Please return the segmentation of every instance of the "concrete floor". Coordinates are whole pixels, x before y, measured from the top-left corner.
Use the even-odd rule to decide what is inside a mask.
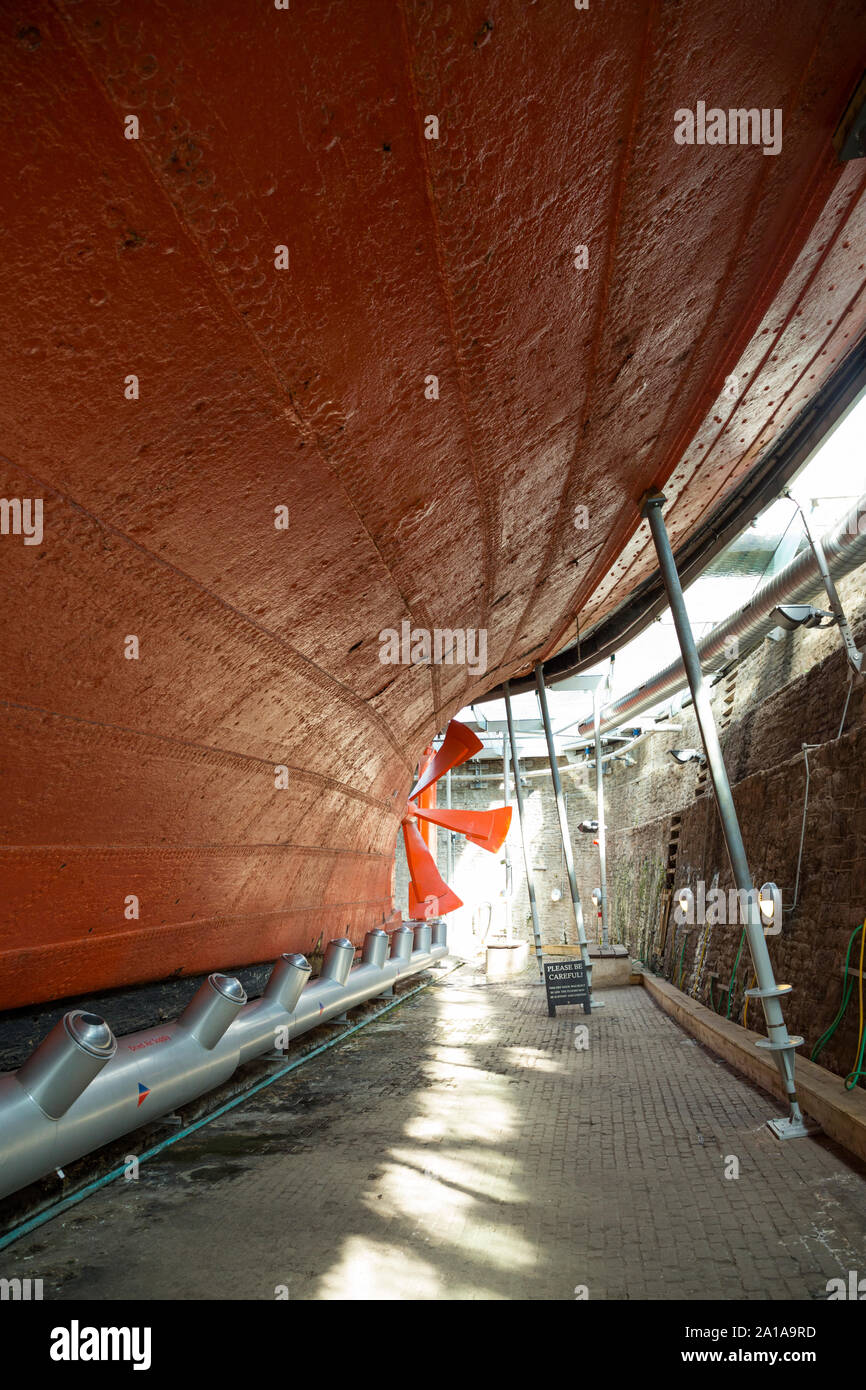
[[[572,1008],[549,1020],[542,990],[532,974],[495,986],[465,967],[140,1168],[139,1181],[115,1183],[0,1254],[0,1274],[44,1279],[44,1299],[346,1299],[573,1300],[581,1287],[590,1299],[827,1299],[827,1281],[866,1268],[866,1177],[825,1139],[778,1143],[762,1122],[778,1108],[686,1036],[636,987],[607,991],[605,1008],[589,1017]],[[587,1050],[575,1047],[575,1028],[589,1029]]]

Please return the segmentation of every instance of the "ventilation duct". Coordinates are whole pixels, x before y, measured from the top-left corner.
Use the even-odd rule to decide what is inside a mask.
[[[210,974],[176,1022],[115,1039],[108,1024],[96,1014],[74,1010],[66,1013],[17,1072],[0,1075],[0,1199],[148,1122],[168,1114],[227,1081],[240,1065],[275,1049],[285,1050],[289,1040],[391,989],[396,981],[426,969],[448,952],[444,921],[398,927],[390,936],[380,929],[366,933],[361,962],[353,967],[354,947],[346,937],[329,942],[320,975],[311,980],[311,967],[302,954],[282,955],[275,963],[262,997],[249,1003],[240,981],[221,974]]]
[[[696,644],[704,674],[720,672],[755,649],[780,621],[776,611],[780,605],[804,604],[822,588],[821,574],[811,547],[807,547],[774,577],[766,582],[743,608],[721,623]],[[601,735],[619,727],[649,708],[674,695],[688,684],[682,660],[677,660],[641,686],[603,708],[599,725]],[[866,563],[866,497],[862,497],[830,533],[825,534],[821,541],[831,575],[836,581]],[[581,736],[593,734],[595,729],[594,717],[579,723],[578,731]]]

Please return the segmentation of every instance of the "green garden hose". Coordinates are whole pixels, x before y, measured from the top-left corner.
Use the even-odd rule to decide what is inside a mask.
[[[854,986],[854,977],[849,975],[851,951],[857,935],[863,931],[863,924],[854,929],[849,940],[846,956],[842,1001],[839,1010],[831,1024],[817,1042],[810,1055],[810,1060],[815,1062],[822,1051],[832,1037],[841,1022],[849,1003]],[[846,1079],[846,1088],[851,1089],[856,1082],[856,1077],[855,1072],[859,1076],[863,1057],[862,1038],[854,1071]],[[851,1076],[855,1076],[855,1081],[848,1087],[848,1081]]]
[[[679,969],[679,979],[678,988],[682,988],[683,975],[684,971],[684,958],[687,941],[688,938],[686,933],[683,934],[683,943],[680,956]]]
[[[863,1061],[866,1048],[866,1018],[864,1018],[864,966],[866,942],[866,918],[859,929],[861,933],[861,944],[859,974],[859,1030],[857,1055],[854,1068],[845,1079],[845,1087],[849,1090],[853,1089],[864,1072]]]
[[[732,973],[731,979],[728,992],[728,1001],[726,1014],[726,1018],[730,1019],[732,1002],[732,995],[739,963],[746,935],[746,928],[744,927],[742,932],[738,950]]]

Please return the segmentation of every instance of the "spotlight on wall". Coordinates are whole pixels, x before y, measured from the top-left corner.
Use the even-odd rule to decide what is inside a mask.
[[[577,827],[581,833],[590,834],[596,833],[598,829],[598,820],[582,820]]]
[[[688,913],[692,903],[692,895],[689,889],[680,889],[677,900],[678,908],[684,915]]]
[[[775,608],[770,615],[775,621],[776,625],[788,630],[794,630],[801,626],[810,627],[824,627],[833,625],[835,618],[833,613],[818,609],[808,604],[797,604],[793,605],[781,605]]]
[[[602,897],[600,888],[596,888],[592,890],[591,899],[596,908],[600,908]]]
[[[562,890],[558,887],[554,887],[551,891],[551,901],[555,903],[561,900],[562,896]]]
[[[671,756],[677,763],[682,765],[696,761],[702,764],[706,762],[704,756],[698,749],[692,748],[684,749],[672,749],[668,750]]]
[[[781,930],[782,901],[781,891],[774,882],[768,882],[761,887],[758,893],[758,902],[766,934],[778,934]]]

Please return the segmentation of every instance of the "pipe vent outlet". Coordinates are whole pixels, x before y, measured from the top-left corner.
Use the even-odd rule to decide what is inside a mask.
[[[405,963],[410,960],[414,942],[414,934],[412,928],[404,925],[396,929],[391,936],[391,958]]]
[[[433,947],[443,947],[447,946],[447,925],[442,919],[431,922],[431,929],[432,943]]]
[[[283,954],[273,965],[264,997],[245,1007],[245,992],[237,979],[214,973],[201,984],[178,1022],[128,1035],[118,1045],[103,1018],[78,1010],[67,1013],[18,1072],[0,1076],[0,1199],[91,1151],[137,1129],[148,1116],[139,1109],[135,1091],[142,1092],[139,1051],[159,1039],[160,1093],[161,1114],[184,1104],[228,1080],[244,1062],[273,1050],[281,1028],[292,1039],[345,1011],[380,995],[395,981],[424,969],[430,956],[412,954],[414,933],[408,925],[393,932],[391,962],[384,961],[388,935],[377,929],[366,933],[364,961],[351,970],[355,949],[346,937],[329,943],[320,980],[312,980],[310,965],[301,954]]]
[[[370,964],[380,968],[383,967],[388,957],[388,935],[383,929],[375,929],[368,932],[365,937],[362,956],[363,964]]]
[[[246,1001],[246,993],[240,982],[235,978],[216,973],[211,975],[200,987],[179,1020],[179,1025],[188,1030],[204,1049],[211,1050],[218,1043]]]
[[[264,993],[266,999],[275,1001],[288,1013],[293,1012],[299,1000],[301,993],[311,974],[312,967],[302,953],[282,954],[276,962],[267,983]]]
[[[54,1027],[43,1042],[17,1072],[18,1081],[45,1114],[52,1119],[60,1119],[117,1051],[117,1044],[109,1025],[98,1015],[74,1009],[66,1014]]]
[[[414,926],[414,950],[423,953],[429,953],[431,948],[431,925],[427,923],[420,923]]]
[[[320,975],[321,980],[330,980],[345,986],[354,958],[354,946],[348,938],[339,938],[331,941],[326,950]]]

